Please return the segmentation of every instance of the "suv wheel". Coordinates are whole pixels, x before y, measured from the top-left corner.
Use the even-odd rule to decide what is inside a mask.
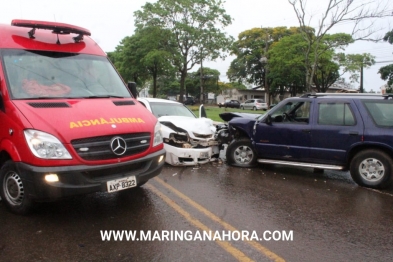
[[[253,148],[251,142],[248,138],[242,138],[238,140],[234,140],[228,147],[226,153],[227,163],[234,166],[243,167],[252,167],[256,165],[256,162],[257,158],[256,153]]]
[[[350,167],[350,171],[352,179],[358,184],[362,186],[374,188],[385,188],[389,186],[392,180],[392,159],[385,153],[381,151],[377,150],[365,150],[355,155],[351,162]]]
[[[0,171],[0,195],[6,206],[10,211],[16,214],[27,214],[32,209],[33,203],[27,192],[24,186],[23,181],[19,174],[13,161],[7,161],[3,166]]]

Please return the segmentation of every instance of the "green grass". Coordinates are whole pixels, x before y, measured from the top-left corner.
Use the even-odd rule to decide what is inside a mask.
[[[247,113],[262,114],[266,112],[265,110],[260,110],[256,111],[250,110],[244,110],[236,108],[220,108],[217,106],[212,106],[206,105],[204,106],[206,111],[207,117],[213,120],[214,121],[223,122],[223,121],[219,116],[220,113],[229,112],[236,112]],[[193,106],[186,106],[197,116],[199,116],[199,105],[195,105]]]

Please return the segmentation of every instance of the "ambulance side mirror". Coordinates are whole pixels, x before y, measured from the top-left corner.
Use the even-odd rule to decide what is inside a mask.
[[[136,83],[134,82],[128,82],[128,89],[129,89],[131,93],[134,98],[137,98],[138,94],[136,86]]]

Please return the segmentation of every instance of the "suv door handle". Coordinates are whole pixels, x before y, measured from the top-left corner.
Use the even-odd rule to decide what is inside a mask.
[[[355,131],[351,131],[350,130],[349,135],[359,135],[359,133]]]
[[[309,133],[310,133],[311,130],[309,129],[303,129],[302,132]]]

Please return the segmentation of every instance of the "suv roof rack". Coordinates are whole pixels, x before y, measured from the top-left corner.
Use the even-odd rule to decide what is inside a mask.
[[[393,94],[389,94],[385,95],[373,93],[306,93],[308,94],[304,94],[301,96],[299,97],[305,98],[309,97],[313,97],[332,96],[336,96],[340,97],[345,96],[352,96],[350,97],[357,96],[381,96],[385,97],[386,96],[393,97]]]

